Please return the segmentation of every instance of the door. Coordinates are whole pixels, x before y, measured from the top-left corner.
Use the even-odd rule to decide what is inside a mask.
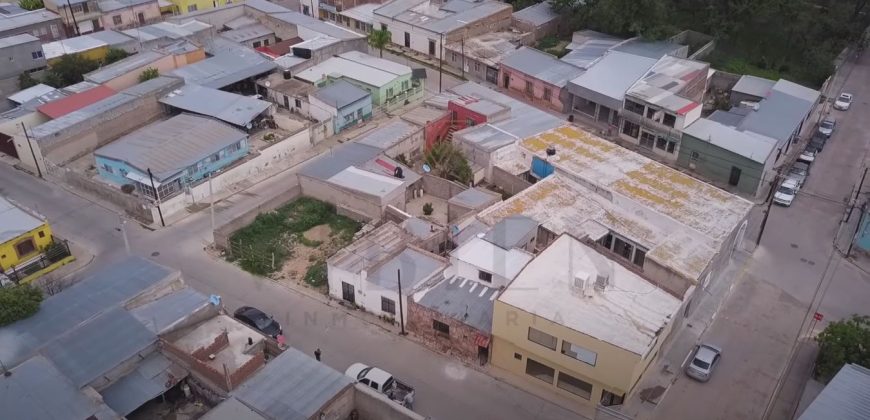
[[[509,89],[510,82],[510,78],[509,74],[504,74],[503,77],[503,87],[507,89],[508,87]]]
[[[145,17],[144,13],[138,13],[138,20],[140,25],[143,24],[145,24]]]
[[[345,282],[342,282],[342,296],[343,300],[351,303],[355,303],[355,293],[354,286]]]
[[[17,150],[16,150],[14,142],[12,137],[2,133],[0,133],[0,152],[13,157],[18,158]]]
[[[407,32],[405,32],[404,35],[404,45],[406,48],[410,48],[410,34]],[[430,53],[431,55],[431,52]]]
[[[435,49],[436,44],[434,40],[429,40],[429,55],[435,56]]]
[[[733,186],[737,186],[739,182],[741,174],[741,169],[735,166],[732,166],[729,180],[729,184]]]

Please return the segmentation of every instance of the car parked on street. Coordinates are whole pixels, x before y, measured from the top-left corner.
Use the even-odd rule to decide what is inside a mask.
[[[836,121],[829,118],[825,118],[819,125],[818,132],[826,137],[830,138],[836,126]]]
[[[792,179],[786,179],[775,192],[773,202],[778,205],[789,207],[796,197],[797,192],[799,188],[796,180]]]
[[[814,162],[816,154],[816,150],[809,144],[802,153],[798,156],[798,162],[804,162],[810,164]]]
[[[817,133],[812,138],[809,143],[807,147],[813,150],[817,154],[821,152],[826,144],[827,138]]]
[[[279,335],[283,335],[283,331],[279,323],[272,318],[257,308],[246,306],[238,308],[234,313],[234,318],[266,335],[277,339]]]
[[[798,185],[798,188],[801,188],[804,184],[809,175],[810,165],[805,162],[797,162],[792,165],[786,177],[789,179],[793,179],[797,181]]]
[[[394,378],[392,374],[376,367],[371,367],[362,363],[354,363],[346,369],[345,375],[362,384],[368,386],[398,403],[412,410],[415,393],[414,388]]]
[[[710,378],[721,357],[722,351],[719,347],[708,344],[699,344],[694,349],[691,357],[691,361],[685,368],[685,373],[692,378],[706,383]]]
[[[853,100],[853,94],[843,92],[835,101],[833,107],[838,110],[844,111],[848,110]]]

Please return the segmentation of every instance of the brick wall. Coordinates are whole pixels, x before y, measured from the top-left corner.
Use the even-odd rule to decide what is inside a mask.
[[[458,193],[468,189],[465,186],[430,174],[423,174],[423,187],[426,194],[446,200],[448,200]]]
[[[212,367],[188,354],[167,341],[161,340],[162,345],[164,350],[177,361],[183,365],[195,376],[199,379],[205,381],[210,386],[224,392],[230,391],[225,375]]]
[[[489,337],[489,333],[482,332],[460,321],[442,314],[418,304],[409,299],[407,311],[408,317],[406,324],[408,329],[427,346],[435,350],[458,358],[469,363],[479,363],[478,348],[475,341],[478,333]],[[437,320],[450,326],[450,333],[449,338],[435,331],[433,327],[433,320]]]
[[[229,375],[230,387],[235,388],[249,378],[265,365],[265,355],[261,350],[252,358]]]
[[[212,343],[206,346],[198,348],[190,354],[195,358],[204,361],[209,360],[209,355],[214,354],[220,351],[225,348],[229,345],[228,339],[228,335],[226,331],[224,331],[215,338]]]

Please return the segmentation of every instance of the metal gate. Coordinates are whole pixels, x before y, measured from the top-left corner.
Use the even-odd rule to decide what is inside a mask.
[[[351,303],[355,303],[355,293],[354,286],[345,282],[342,282],[342,298],[346,301]]]

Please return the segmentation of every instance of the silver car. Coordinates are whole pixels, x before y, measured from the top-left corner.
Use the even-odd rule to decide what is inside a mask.
[[[701,344],[696,346],[691,358],[691,362],[686,366],[685,371],[688,376],[697,380],[704,382],[709,380],[713,372],[721,357],[722,350],[718,347],[708,344]]]
[[[832,119],[824,119],[819,125],[818,129],[819,133],[827,137],[831,137],[833,132],[836,127],[836,121]]]

